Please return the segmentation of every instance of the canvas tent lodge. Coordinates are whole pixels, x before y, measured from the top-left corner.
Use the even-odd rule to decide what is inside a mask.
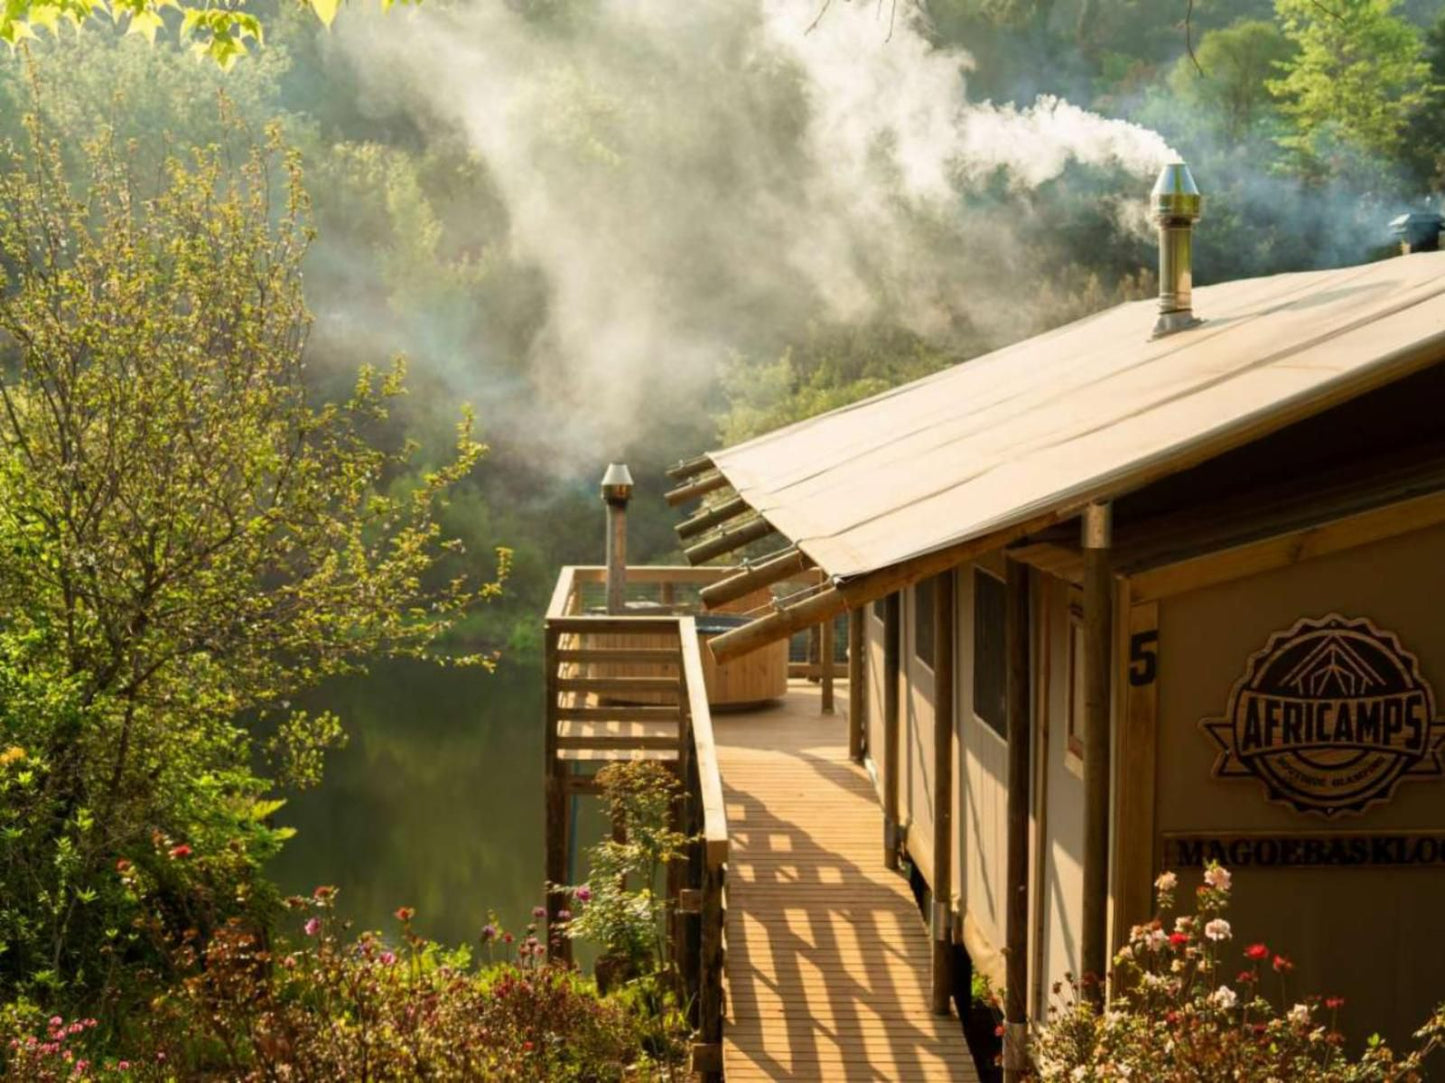
[[[1445,899],[1445,780],[1441,779],[1445,664],[1445,253],[1421,252],[1347,269],[1273,276],[1189,291],[1188,230],[1199,207],[1186,171],[1166,174],[1155,194],[1161,225],[1161,303],[1130,303],[876,397],[676,467],[674,501],[706,495],[705,508],[681,529],[699,558],[779,534],[786,545],[709,591],[720,602],[815,565],[823,580],[711,644],[725,658],[849,611],[854,743],[876,772],[886,861],[906,855],[928,887],[939,971],[960,944],[971,963],[1005,989],[1011,1048],[1066,974],[1101,973],[1133,924],[1151,917],[1153,880],[1166,867],[1180,871],[1186,899],[1210,858],[1234,871],[1237,947],[1260,940],[1295,959],[1291,990],[1345,995],[1349,1033],[1405,1039],[1445,994],[1445,941],[1433,928]]]

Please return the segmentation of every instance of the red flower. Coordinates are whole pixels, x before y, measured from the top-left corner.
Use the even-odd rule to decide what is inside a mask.
[[[1238,974],[1236,981],[1242,984],[1249,984],[1255,982],[1257,978],[1256,974],[1252,971],[1243,971]]]
[[[1294,964],[1284,956],[1279,955],[1275,955],[1273,959],[1273,967],[1277,972],[1286,973],[1293,970]]]
[[[1337,996],[1333,996],[1325,999],[1324,1003],[1326,1008],[1332,1010],[1337,1010],[1345,1005],[1345,998]]]
[[[1261,943],[1255,943],[1246,948],[1244,955],[1249,959],[1257,961],[1267,959],[1270,954],[1269,950],[1265,944]]]
[[[116,863],[116,868],[117,872],[122,873],[126,872],[131,866],[132,863],[128,860],[124,858],[119,858]]]
[[[1177,931],[1170,934],[1169,939],[1169,943],[1176,948],[1180,947],[1188,943],[1189,939],[1188,933]]]
[[[531,1052],[534,1048],[534,1043],[529,1040],[523,1042],[523,1048],[524,1052]]]
[[[394,916],[401,922],[406,923],[411,921],[415,914],[415,909],[404,906],[397,909]]]
[[[171,859],[180,859],[188,857],[192,854],[192,848],[187,844],[182,843],[171,848],[168,852]]]

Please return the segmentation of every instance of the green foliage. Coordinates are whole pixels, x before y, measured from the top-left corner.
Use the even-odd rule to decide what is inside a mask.
[[[1153,922],[1135,927],[1115,959],[1107,1011],[1099,1012],[1076,988],[1063,1003],[1052,1006],[1048,1021],[1035,1036],[1031,1050],[1037,1078],[1044,1083],[1093,1083],[1123,1079],[1176,1080],[1236,1080],[1249,1083],[1289,1080],[1304,1083],[1414,1083],[1422,1078],[1424,1060],[1445,1042],[1445,1004],[1418,1033],[1419,1047],[1400,1059],[1376,1037],[1357,1061],[1347,1056],[1337,1027],[1343,998],[1310,996],[1293,1002],[1287,987],[1292,963],[1260,942],[1240,948],[1227,918],[1232,876],[1213,863],[1205,872],[1194,913],[1174,914],[1175,874],[1167,872],[1156,882],[1159,910]]]
[[[1284,33],[1297,48],[1297,54],[1285,63],[1282,77],[1268,82],[1294,129],[1279,139],[1281,145],[1294,153],[1298,169],[1309,176],[1377,172],[1381,163],[1398,157],[1409,118],[1427,100],[1429,71],[1418,30],[1394,13],[1398,0],[1333,0],[1328,6],[1309,0],[1276,0],[1277,11]]]
[[[1194,59],[1180,58],[1169,77],[1169,86],[1182,104],[1207,116],[1219,137],[1232,142],[1258,136],[1260,127],[1273,121],[1276,103],[1267,86],[1292,54],[1294,47],[1275,22],[1263,20],[1244,20],[1225,28],[1210,31],[1201,37]]]
[[[0,747],[15,749],[0,779],[0,988],[61,1004],[85,993],[110,995],[136,957],[152,959],[135,926],[142,886],[156,921],[169,929],[211,929],[240,913],[264,915],[269,888],[256,875],[285,837],[267,822],[278,806],[252,755],[269,752],[274,777],[300,785],[317,781],[322,753],[342,736],[334,716],[293,709],[294,693],[385,654],[489,666],[490,654],[436,655],[432,645],[467,608],[498,593],[501,580],[476,584],[442,571],[440,561],[457,550],[438,522],[449,491],[470,472],[484,451],[462,418],[447,462],[413,475],[411,444],[386,449],[368,438],[402,390],[403,368],[360,372],[345,402],[313,402],[303,374],[308,321],[298,273],[311,236],[298,161],[271,136],[232,171],[219,148],[164,160],[158,180],[104,134],[65,157],[39,118],[30,119],[27,142],[0,147],[0,693]]]
[[[242,921],[228,922],[204,940],[190,935],[170,944],[174,980],[156,994],[148,1011],[122,1036],[109,1035],[88,1019],[64,1020],[21,1009],[0,1022],[10,1045],[0,1078],[7,1082],[135,1080],[163,1083],[185,1079],[252,1081],[287,1079],[403,1081],[603,1081],[680,1078],[680,1040],[673,1034],[667,1058],[650,1051],[658,1026],[681,1024],[676,1016],[664,1020],[645,1013],[634,996],[604,998],[575,970],[550,964],[534,936],[516,941],[505,957],[477,966],[467,949],[449,950],[414,933],[410,907],[396,911],[401,928],[392,938],[369,932],[353,939],[335,913],[336,891],[323,887],[308,898],[290,898],[287,905],[306,920],[294,942],[266,937]]]
[[[668,972],[673,964],[665,926],[670,901],[658,888],[658,876],[667,865],[682,858],[687,838],[669,827],[678,784],[668,769],[647,760],[607,765],[596,776],[620,838],[603,840],[588,849],[591,884],[570,889],[578,912],[566,925],[567,936],[596,944],[629,975],[636,976]]]

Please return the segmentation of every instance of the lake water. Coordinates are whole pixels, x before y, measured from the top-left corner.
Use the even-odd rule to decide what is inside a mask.
[[[410,660],[377,663],[367,677],[334,682],[309,697],[308,708],[328,707],[340,714],[350,737],[348,747],[331,755],[321,786],[292,798],[276,819],[299,830],[271,870],[286,892],[307,892],[320,883],[341,888],[339,909],[361,929],[395,930],[394,910],[403,904],[417,909],[417,931],[448,943],[473,942],[494,909],[508,927],[519,928],[543,896],[543,746],[540,663],[504,662],[497,672],[444,669]]]

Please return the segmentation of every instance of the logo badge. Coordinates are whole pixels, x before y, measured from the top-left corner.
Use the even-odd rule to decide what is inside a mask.
[[[1216,777],[1255,777],[1265,784],[1270,799],[1328,817],[1344,812],[1360,812],[1373,803],[1388,801],[1402,779],[1441,776],[1445,721],[1437,717],[1433,689],[1419,674],[1417,659],[1389,632],[1376,628],[1370,620],[1331,614],[1319,619],[1302,619],[1289,629],[1272,635],[1264,648],[1249,659],[1244,673],[1230,693],[1226,717],[1202,720],[1201,726],[1222,749],[1212,770]]]

